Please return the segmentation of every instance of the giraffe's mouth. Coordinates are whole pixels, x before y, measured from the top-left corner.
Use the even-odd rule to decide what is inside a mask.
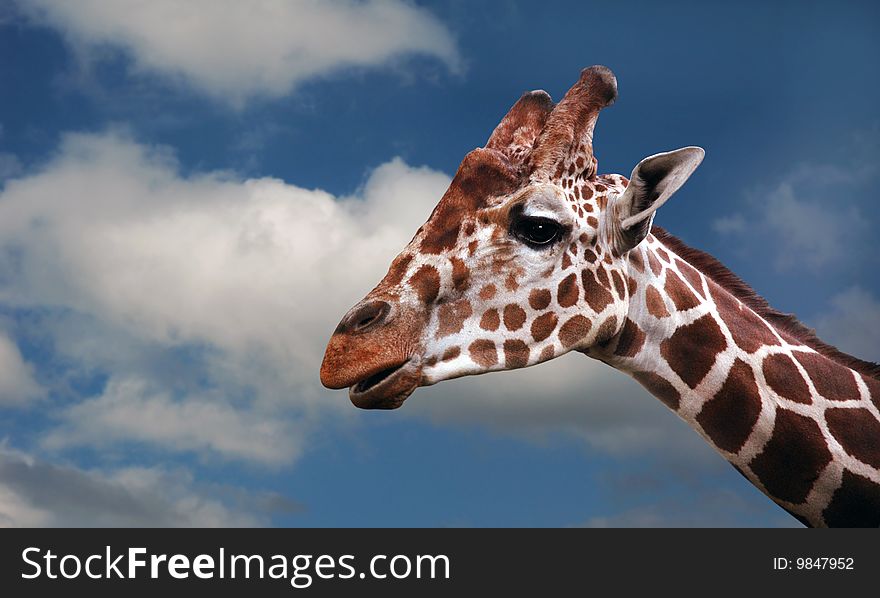
[[[416,360],[411,358],[405,361],[384,368],[373,373],[349,387],[349,396],[352,403],[359,408],[368,409],[394,409],[400,407],[409,395],[418,387],[421,375],[421,369]]]

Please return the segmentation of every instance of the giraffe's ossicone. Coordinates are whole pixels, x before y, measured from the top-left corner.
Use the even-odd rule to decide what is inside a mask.
[[[596,66],[583,70],[579,80],[556,106],[543,90],[524,94],[497,126],[485,146],[467,153],[443,198],[376,287],[344,316],[329,342],[321,369],[321,381],[329,388],[348,388],[352,403],[361,408],[398,408],[416,388],[461,376],[534,365],[576,349],[628,373],[683,418],[763,492],[809,525],[880,525],[880,384],[877,366],[835,351],[790,317],[772,309],[746,285],[710,256],[694,250],[652,225],[655,212],[687,180],[703,159],[704,151],[694,146],[654,155],[639,162],[628,179],[620,175],[598,175],[592,142],[598,113],[617,98],[617,81],[608,68]]]

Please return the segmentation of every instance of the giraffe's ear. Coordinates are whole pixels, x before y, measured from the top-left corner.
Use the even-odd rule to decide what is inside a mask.
[[[649,233],[654,214],[686,181],[702,161],[705,153],[703,149],[698,147],[686,147],[676,150],[657,154],[643,159],[632,171],[629,184],[625,192],[614,200],[609,211],[612,241],[618,253],[622,255],[640,243]]]

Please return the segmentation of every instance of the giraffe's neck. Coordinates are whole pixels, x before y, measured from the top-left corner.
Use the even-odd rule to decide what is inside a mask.
[[[630,254],[629,268],[631,301],[627,318],[621,332],[605,344],[587,353],[629,374],[697,430],[725,458],[763,492],[803,522],[812,526],[841,525],[880,526],[880,382],[814,351],[782,326],[775,327],[702,272],[652,234]]]

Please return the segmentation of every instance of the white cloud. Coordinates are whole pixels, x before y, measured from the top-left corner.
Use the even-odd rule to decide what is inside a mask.
[[[756,490],[744,494],[722,489],[708,489],[690,496],[662,500],[656,503],[629,508],[610,515],[593,517],[585,523],[583,527],[600,528],[678,528],[683,527],[694,528],[743,527],[745,521],[751,522],[750,527],[804,527],[793,518],[776,505],[768,509],[767,499]]]
[[[354,67],[377,67],[407,54],[422,54],[438,58],[454,71],[460,67],[456,45],[448,29],[427,10],[400,0],[302,0],[287,2],[280,0],[241,2],[237,0],[212,0],[181,2],[174,0],[129,1],[111,0],[81,0],[74,3],[61,0],[33,0],[19,3],[26,14],[61,31],[82,56],[107,45],[124,49],[131,56],[135,70],[160,74],[183,81],[223,100],[239,103],[253,96],[281,97],[305,80]]]
[[[743,233],[747,231],[747,223],[742,214],[733,214],[735,215],[720,217],[713,222],[713,228],[718,232],[723,234],[734,233]]]
[[[16,344],[4,333],[0,330],[0,406],[6,406],[26,403],[30,399],[38,398],[44,396],[45,392],[33,378],[33,367],[25,362]]]
[[[22,171],[22,166],[21,162],[15,154],[4,152],[0,152],[0,182],[6,179],[19,175]],[[0,135],[2,135],[2,129],[0,129]]]
[[[224,396],[189,396],[182,400],[175,400],[165,391],[151,392],[147,382],[136,379],[111,379],[101,396],[84,401],[66,409],[59,415],[64,424],[48,434],[43,441],[45,447],[55,450],[72,446],[106,447],[114,444],[143,442],[154,443],[166,449],[214,454],[223,457],[268,464],[282,463],[301,451],[302,436],[293,426],[255,413],[248,409],[238,409],[228,404]]]
[[[740,213],[721,217],[714,221],[713,228],[718,232],[725,235],[737,236],[749,247],[766,251],[769,247],[774,265],[781,270],[810,270],[815,271],[848,258],[853,243],[861,239],[870,229],[859,206],[842,202],[829,203],[827,197],[814,197],[800,185],[801,180],[792,179],[781,182],[774,189],[751,192],[747,218]]]
[[[714,468],[727,466],[722,459],[684,422],[629,377],[599,362],[578,354],[569,354],[549,362],[530,368],[447,381],[432,387],[417,390],[404,407],[411,415],[427,418],[438,423],[479,424],[503,433],[521,435],[539,442],[565,435],[581,439],[591,448],[602,453],[622,457],[637,455],[667,462],[686,463],[690,466]]]
[[[241,180],[222,172],[181,177],[169,152],[140,146],[118,133],[66,136],[56,158],[41,171],[6,183],[0,202],[0,305],[29,312],[33,335],[50,338],[57,360],[77,374],[94,372],[108,376],[112,382],[95,396],[56,412],[59,424],[46,441],[50,448],[85,445],[101,447],[131,441],[167,450],[179,450],[275,465],[296,459],[319,414],[336,407],[338,417],[354,415],[348,401],[322,390],[316,378],[324,346],[339,317],[381,277],[390,261],[428,214],[450,181],[446,175],[395,160],[376,168],[359,195],[340,199],[320,190],[307,190],[272,178]]]
[[[290,501],[278,495],[262,494],[244,494],[240,491],[222,487],[199,485],[186,470],[167,470],[159,468],[124,468],[108,472],[88,471],[69,466],[53,464],[0,445],[0,527],[65,527],[72,526],[179,527],[257,526],[268,524],[271,510],[296,508]]]
[[[874,253],[862,249],[872,247],[872,218],[875,212],[872,202],[878,177],[877,157],[880,153],[876,137],[859,132],[845,147],[837,148],[846,161],[834,160],[824,163],[801,163],[776,177],[747,189],[738,211],[716,218],[712,224],[713,230],[735,243],[734,252],[745,254],[752,258],[771,262],[778,270],[820,273],[826,268],[874,257]]]
[[[834,296],[830,301],[830,310],[816,319],[815,323],[818,334],[824,340],[843,351],[871,361],[880,362],[880,309],[880,301],[872,294],[858,286],[854,286]]]

